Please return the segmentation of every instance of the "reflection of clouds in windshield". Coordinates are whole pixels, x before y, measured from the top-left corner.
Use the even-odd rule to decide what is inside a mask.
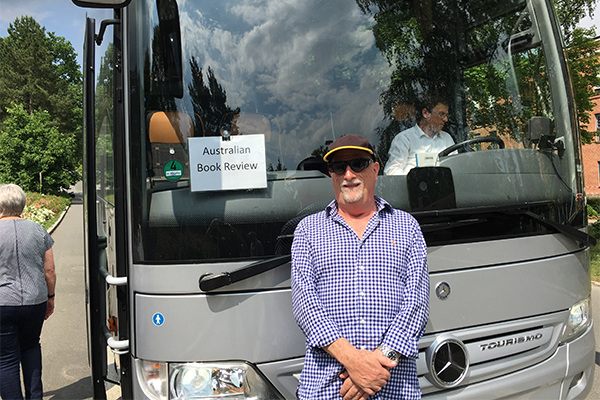
[[[283,133],[282,142],[283,160],[289,169],[326,141],[350,132],[370,136],[382,118],[379,96],[389,82],[390,68],[374,47],[374,39],[370,28],[374,23],[372,19],[361,13],[354,1],[339,2],[329,1],[314,2],[299,0],[287,1],[242,2],[230,7],[220,1],[199,11],[188,7],[186,2],[181,3],[181,25],[185,58],[195,56],[204,69],[213,68],[218,81],[226,91],[230,107],[241,107],[243,111],[275,115]]]

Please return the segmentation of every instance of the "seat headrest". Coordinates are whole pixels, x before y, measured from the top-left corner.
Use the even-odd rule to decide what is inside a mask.
[[[188,114],[179,112],[169,111],[157,111],[149,114],[148,130],[149,138],[151,143],[185,143],[188,137],[193,137],[194,128],[192,119]]]

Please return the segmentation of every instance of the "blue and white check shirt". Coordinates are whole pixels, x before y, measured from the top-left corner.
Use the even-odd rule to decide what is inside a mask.
[[[426,258],[426,245],[418,223],[410,214],[394,209],[383,199],[375,197],[378,211],[372,216],[361,240],[338,213],[335,199],[324,211],[304,218],[296,227],[292,249],[292,298],[294,315],[299,326],[306,336],[306,357],[297,393],[300,400],[341,398],[339,392],[343,382],[338,376],[344,367],[322,348],[343,337],[358,349],[373,350],[383,343],[403,354],[398,365],[390,370],[391,378],[381,391],[368,399],[420,399],[420,393],[416,368],[418,353],[418,341],[424,331],[429,313],[429,280]]]

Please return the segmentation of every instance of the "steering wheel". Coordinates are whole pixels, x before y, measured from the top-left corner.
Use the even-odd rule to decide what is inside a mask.
[[[501,138],[494,136],[486,136],[484,137],[478,137],[461,142],[450,146],[438,153],[438,157],[441,158],[447,156],[454,151],[464,146],[469,146],[473,144],[481,143],[485,142],[496,143],[500,149],[505,149],[505,144]]]

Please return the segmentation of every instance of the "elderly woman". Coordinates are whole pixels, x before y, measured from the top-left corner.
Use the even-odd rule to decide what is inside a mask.
[[[38,224],[24,219],[20,216],[25,206],[26,196],[23,190],[15,184],[0,185],[0,397],[5,400],[14,399],[23,399],[20,378],[20,365],[22,366],[26,399],[42,399],[43,393],[41,375],[42,366],[41,349],[39,341],[43,322],[54,312],[54,301],[56,276],[52,248],[54,241],[44,228]]]

